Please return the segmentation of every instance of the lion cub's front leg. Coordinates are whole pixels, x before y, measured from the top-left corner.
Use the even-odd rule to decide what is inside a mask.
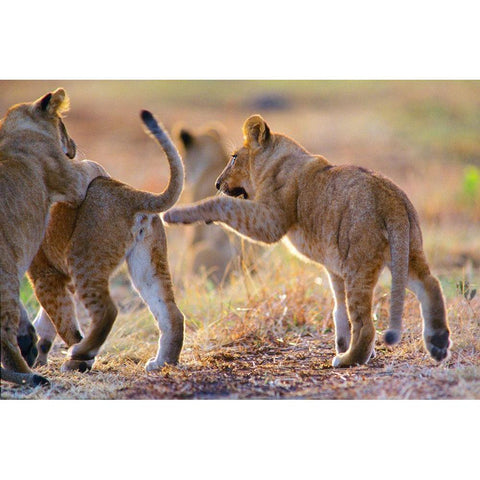
[[[137,236],[135,244],[127,256],[127,263],[133,284],[150,309],[157,322],[161,334],[158,345],[156,356],[148,361],[145,367],[148,372],[160,369],[167,364],[173,365],[177,363],[182,349],[184,336],[184,316],[177,306],[175,301],[171,278],[168,265],[166,236],[161,220],[157,215],[148,215],[143,227]]]
[[[207,223],[218,222],[224,223],[242,235],[252,240],[267,243],[274,243],[280,240],[287,232],[289,223],[282,211],[277,208],[258,202],[222,196],[220,197],[213,197],[191,205],[173,208],[164,214],[165,221],[169,223],[191,224],[192,223],[203,222]]]
[[[100,164],[90,160],[84,160],[73,163],[74,177],[70,183],[70,190],[65,194],[54,198],[54,201],[65,202],[72,204],[74,206],[80,205],[85,198],[89,184],[96,178],[101,176],[110,177],[110,176]]]

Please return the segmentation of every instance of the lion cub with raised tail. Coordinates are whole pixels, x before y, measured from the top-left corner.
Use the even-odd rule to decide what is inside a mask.
[[[46,363],[48,353],[57,333],[70,348],[68,358],[62,366],[62,371],[71,370],[87,371],[92,368],[95,358],[108,335],[117,316],[117,309],[109,294],[109,279],[116,268],[125,260],[134,286],[147,304],[158,323],[161,335],[156,356],[146,364],[147,371],[159,369],[166,363],[173,364],[177,362],[182,348],[184,332],[184,317],[176,305],[168,264],[166,236],[161,219],[156,213],[168,210],[178,199],[184,186],[184,167],[180,156],[169,136],[158,124],[150,112],[142,111],[141,118],[149,132],[165,151],[170,166],[170,180],[163,193],[155,194],[135,189],[114,179],[100,178],[92,182],[82,205],[76,209],[61,203],[54,206],[44,241],[28,272],[38,299],[42,307],[34,323],[39,336],[39,363]],[[73,291],[89,312],[91,322],[84,338],[76,319]]]
[[[0,303],[1,347],[1,379],[21,384],[35,385],[49,383],[45,378],[32,372],[23,357],[17,342],[18,328],[22,317],[28,318],[19,299],[20,283],[43,239],[50,207],[55,202],[61,201],[77,206],[83,201],[89,183],[97,176],[107,175],[102,166],[90,161],[75,161],[76,147],[74,142],[69,136],[62,120],[62,114],[68,110],[69,100],[64,90],[60,88],[33,102],[13,105],[0,122]]]
[[[402,316],[406,286],[412,289],[420,301],[424,325],[423,333],[426,348],[435,360],[440,361],[448,356],[450,341],[444,300],[439,282],[430,272],[423,250],[418,215],[404,192],[389,179],[360,167],[332,165],[322,156],[312,154],[286,135],[272,132],[261,116],[255,115],[247,119],[243,127],[244,145],[232,155],[231,160],[218,178],[216,187],[227,195],[210,198],[189,206],[173,208],[163,216],[168,223],[222,222],[241,235],[254,241],[272,243],[284,238],[293,251],[313,261],[324,265],[328,272],[335,301],[334,316],[337,354],[333,360],[333,367],[344,367],[366,363],[374,351],[375,329],[372,319],[372,300],[374,288],[382,270],[386,264],[392,272],[390,327],[385,336],[386,343],[393,344],[400,340]]]

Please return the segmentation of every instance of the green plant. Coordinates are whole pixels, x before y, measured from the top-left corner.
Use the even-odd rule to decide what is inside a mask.
[[[465,166],[462,185],[462,190],[463,194],[467,201],[475,201],[479,198],[480,194],[480,169],[472,165]]]

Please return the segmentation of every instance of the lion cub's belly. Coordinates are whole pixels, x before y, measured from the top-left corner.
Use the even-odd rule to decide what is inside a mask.
[[[321,264],[336,273],[340,273],[340,260],[338,250],[335,245],[329,245],[328,239],[323,239],[307,232],[300,227],[296,226],[290,230],[284,240],[284,242],[291,251],[302,259],[316,262]]]

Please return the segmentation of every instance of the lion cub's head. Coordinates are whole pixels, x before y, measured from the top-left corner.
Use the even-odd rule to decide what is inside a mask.
[[[60,88],[47,94],[35,101],[30,103],[23,103],[12,106],[8,111],[1,123],[2,130],[5,135],[10,135],[14,132],[30,131],[46,134],[57,138],[62,147],[64,153],[71,159],[75,157],[76,151],[76,146],[74,141],[70,137],[62,120],[62,114],[69,110],[69,99],[64,89]]]
[[[225,130],[222,124],[216,124],[205,127],[197,131],[179,125],[174,128],[174,135],[178,140],[183,150],[182,155],[186,170],[186,176],[187,182],[191,185],[195,184],[200,181],[208,181],[208,191],[207,195],[211,195],[213,186],[219,170],[223,168],[226,161],[229,157],[224,145],[224,140]]]
[[[216,188],[221,192],[230,196],[248,198],[253,199],[262,182],[267,178],[277,174],[272,169],[276,171],[275,165],[280,165],[284,160],[299,158],[303,156],[312,156],[296,142],[287,136],[282,134],[272,132],[263,118],[259,115],[253,115],[246,120],[243,126],[244,145],[233,153],[227,165],[216,181]]]
[[[233,153],[227,165],[216,181],[216,188],[220,191],[230,196],[247,198],[254,198],[256,181],[255,183],[256,164],[262,160],[262,153],[267,150],[271,142],[271,134],[270,129],[261,116],[257,115],[253,115],[246,120],[243,127],[244,141],[244,145]]]

